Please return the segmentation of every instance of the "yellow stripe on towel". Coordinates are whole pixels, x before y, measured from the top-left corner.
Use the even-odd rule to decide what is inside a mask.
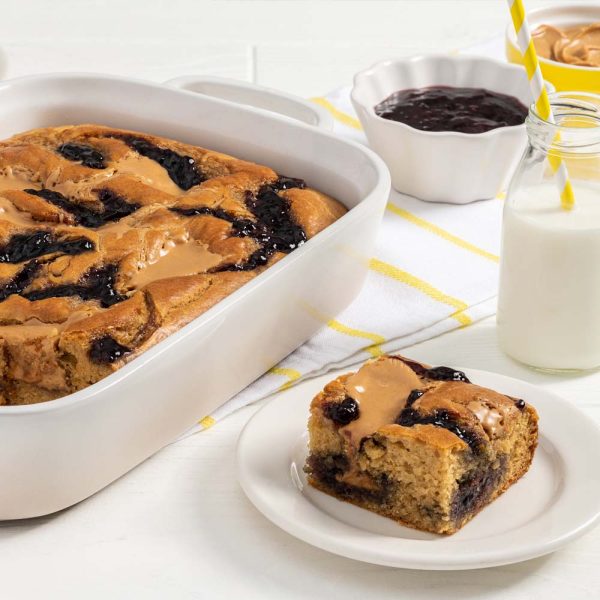
[[[463,326],[470,325],[473,320],[463,312],[469,308],[466,303],[445,293],[424,281],[392,265],[375,258],[372,258],[369,263],[370,269],[408,285],[420,291],[435,300],[450,306],[457,310],[449,316],[455,319]]]
[[[339,333],[353,337],[366,339],[374,343],[361,349],[375,357],[381,356],[383,352],[379,346],[386,342],[385,338],[378,334],[350,327],[336,320],[332,319],[327,315],[321,313],[309,304],[305,304],[304,309],[312,316],[328,327]]]
[[[375,343],[363,349],[374,357],[382,356],[383,352],[380,345],[386,342],[385,338],[378,334],[373,333],[349,327],[335,320],[331,320],[327,322],[327,326],[336,331],[343,334],[354,337],[366,339]]]
[[[387,206],[388,210],[394,214],[401,217],[418,226],[464,249],[494,262],[499,262],[499,256],[496,255],[476,246],[445,230],[432,223],[425,220],[397,206],[390,202]]]
[[[200,420],[199,423],[204,429],[207,429],[215,425],[216,421],[213,417],[209,416],[206,416]]]
[[[311,101],[327,109],[334,118],[345,125],[358,130],[363,130],[359,120],[345,113],[337,108],[328,100],[322,97],[313,97]]]
[[[301,376],[301,373],[295,369],[279,367],[272,367],[269,372],[272,374],[287,377],[288,381],[283,384],[279,387],[279,391],[285,390],[292,386],[294,382],[298,380]]]

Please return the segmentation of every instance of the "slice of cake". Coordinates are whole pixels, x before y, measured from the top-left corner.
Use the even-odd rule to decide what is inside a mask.
[[[385,356],[368,362],[355,373],[346,374],[329,383],[312,401],[309,423],[309,455],[305,469],[311,485],[326,493],[397,521],[406,526],[437,533],[450,534],[455,532],[523,475],[530,466],[537,443],[537,412],[523,401],[471,383],[464,373],[447,367],[432,367],[397,356]]]

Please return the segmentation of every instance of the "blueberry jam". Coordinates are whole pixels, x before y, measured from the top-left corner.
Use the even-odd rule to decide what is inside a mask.
[[[412,390],[407,398],[405,407],[411,407],[415,401],[419,399],[425,393],[423,390],[419,389],[414,389],[416,390]]]
[[[514,399],[515,407],[522,411],[525,408],[526,404],[524,400],[520,399]]]
[[[102,219],[102,224],[108,222],[117,221],[135,212],[140,208],[139,204],[127,202],[126,199],[109,189],[100,189],[98,192],[98,198],[104,206],[104,211],[100,215]]]
[[[24,189],[26,193],[39,197],[69,213],[74,217],[76,223],[91,228],[97,228],[109,222],[116,221],[134,212],[139,209],[140,205],[128,202],[123,198],[114,192],[108,189],[102,189],[98,191],[98,198],[105,208],[102,212],[94,211],[82,204],[74,202],[58,192],[46,189],[37,190],[33,189]]]
[[[419,130],[436,132],[449,131],[468,133],[481,133],[500,127],[519,125],[524,123],[528,110],[516,97],[479,88],[469,88],[442,86],[433,86],[422,88],[396,91],[374,107],[375,113],[385,119],[401,122]]]
[[[260,240],[275,250],[289,252],[295,249],[306,241],[306,235],[302,228],[295,224],[290,215],[288,201],[277,194],[274,188],[264,185],[255,196],[249,195],[246,202],[248,207],[263,227]]]
[[[431,380],[446,381],[459,381],[467,383],[471,382],[466,376],[464,372],[451,368],[443,366],[426,369],[423,376]]]
[[[415,361],[410,360],[403,357],[397,356],[393,356],[394,359],[399,360],[405,364],[415,372],[419,376],[423,376],[427,369],[421,364]]]
[[[116,136],[141,155],[155,161],[163,167],[167,172],[172,181],[179,187],[184,190],[188,190],[194,186],[199,184],[206,179],[198,169],[195,159],[189,156],[179,154],[172,150],[166,148],[162,148],[144,139],[130,135]]]
[[[401,357],[392,357],[403,362],[415,372],[420,377],[432,380],[443,381],[460,381],[466,383],[470,383],[470,381],[467,377],[464,372],[444,366],[428,368],[417,362]]]
[[[266,265],[273,252],[268,246],[262,246],[248,257],[245,261],[237,263],[223,265],[217,268],[216,271],[250,271],[260,267]]]
[[[256,228],[255,224],[247,219],[239,218],[232,214],[220,208],[216,208],[205,206],[199,206],[197,207],[171,207],[170,210],[183,216],[189,216],[208,215],[232,223],[235,230],[244,231],[251,227]]]
[[[256,218],[256,222],[242,219],[232,221],[237,235],[253,237],[262,246],[243,262],[221,266],[218,271],[247,271],[265,265],[275,252],[289,253],[304,243],[308,239],[303,229],[295,223],[290,212],[288,201],[277,194],[277,189],[291,189],[291,187],[304,188],[304,181],[285,177],[280,179],[272,185],[263,185],[256,195],[247,191],[246,204],[248,208]]]
[[[451,510],[451,518],[454,520],[461,520],[467,515],[477,511],[487,503],[491,495],[500,483],[507,471],[508,459],[507,455],[501,455],[498,460],[498,464],[497,468],[493,468],[489,467],[476,469],[458,481],[457,489],[452,499]]]
[[[89,355],[92,361],[99,363],[113,363],[127,354],[132,350],[125,346],[120,344],[110,336],[106,335],[93,341],[89,350]]]
[[[280,191],[295,188],[301,189],[305,189],[306,185],[305,181],[301,179],[280,175],[278,179],[272,186],[276,191]]]
[[[325,485],[341,498],[356,499],[362,499],[381,504],[385,502],[393,490],[393,483],[383,474],[372,482],[377,486],[372,489],[351,485],[340,480],[344,473],[348,471],[349,465],[348,458],[342,454],[329,454],[321,453],[310,455],[307,460],[306,472],[310,473],[311,477]]]
[[[247,271],[265,265],[275,252],[289,253],[307,240],[306,233],[293,220],[287,199],[279,196],[277,192],[295,188],[304,189],[305,181],[281,175],[275,182],[261,187],[256,194],[246,192],[246,205],[256,220],[241,218],[220,208],[202,207],[181,208],[177,207],[169,209],[184,216],[209,215],[231,223],[233,236],[254,238],[260,247],[243,262],[221,266],[216,271]],[[79,296],[82,300],[96,300],[105,308],[128,298],[115,290],[117,265],[108,265],[90,270],[78,283],[53,286],[25,293],[39,267],[34,258],[50,252],[61,252],[65,254],[75,254],[94,249],[93,243],[83,238],[56,241],[49,232],[37,232],[29,236],[21,236],[0,249],[0,262],[11,262],[30,261],[19,273],[0,290],[0,302],[12,294],[19,294],[32,301],[55,297]],[[26,193],[39,197],[71,214],[77,223],[90,228],[97,228],[109,222],[118,220],[136,211],[141,205],[130,202],[109,189],[100,189],[97,193],[104,210],[99,212],[72,200],[58,192],[46,189],[24,189]],[[120,136],[124,141],[141,154],[159,162],[179,186],[186,189],[203,181],[192,159],[153,145],[140,138],[132,136]]]
[[[335,422],[336,424],[344,426],[359,418],[360,411],[358,403],[354,399],[347,397],[340,403],[331,402],[324,405],[324,412],[325,416]]]
[[[22,294],[23,292],[31,282],[35,276],[40,266],[37,261],[33,260],[25,265],[15,276],[2,287],[0,289],[0,301],[3,301],[10,296],[14,294]]]
[[[101,152],[89,145],[81,143],[69,142],[58,146],[57,151],[64,157],[72,161],[79,161],[84,166],[95,169],[104,169],[105,167],[104,157]]]
[[[178,207],[169,208],[171,211],[184,216],[188,216],[209,215],[228,222],[232,224],[232,235],[239,237],[251,237],[258,238],[261,231],[261,225],[248,219],[243,218],[239,218],[232,214],[220,208],[213,208],[204,206],[190,208]]]
[[[90,240],[82,237],[62,240],[58,240],[51,232],[45,231],[39,231],[25,234],[14,234],[5,245],[0,247],[0,263],[17,263],[36,258],[45,254],[57,252],[68,255],[74,255],[94,250],[95,246]]]
[[[430,414],[423,414],[409,407],[403,410],[395,423],[406,427],[410,427],[419,424],[429,424],[449,430],[469,445],[473,452],[478,453],[482,445],[482,441],[478,434],[460,424],[457,418],[447,410],[441,409],[436,410]]]
[[[246,205],[255,217],[256,221],[238,217],[222,209],[204,206],[187,208],[179,207],[170,208],[172,211],[185,216],[210,215],[231,223],[233,235],[241,237],[252,237],[260,244],[260,248],[254,252],[243,262],[219,266],[216,271],[248,271],[267,264],[268,260],[276,251],[288,253],[304,243],[308,239],[303,229],[295,223],[290,213],[288,201],[276,192],[296,188],[303,189],[307,186],[302,179],[280,176],[274,183],[263,185],[256,194],[246,192]]]
[[[127,297],[118,293],[114,288],[118,269],[116,265],[110,264],[108,265],[90,270],[77,284],[68,284],[49,287],[22,294],[26,298],[32,301],[55,297],[61,297],[78,296],[83,300],[95,300],[99,302],[102,307],[106,308],[127,299]]]

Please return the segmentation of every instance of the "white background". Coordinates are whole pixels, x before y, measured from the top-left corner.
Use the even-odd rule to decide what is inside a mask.
[[[341,84],[349,83],[355,72],[384,57],[419,53],[451,51],[501,34],[506,26],[507,13],[506,0],[385,0],[381,1],[307,0],[286,1],[164,0],[0,0],[0,42],[10,55],[9,76],[52,70],[82,70],[119,73],[160,80],[186,73],[203,72],[240,78],[303,95],[321,94]],[[526,0],[528,8],[558,3]]]
[[[239,431],[258,406],[245,408],[207,431],[170,446],[96,496],[65,512],[32,521],[0,524],[0,600],[45,598],[75,599],[310,598],[483,599],[524,600],[541,599],[598,600],[600,596],[600,528],[554,555],[517,565],[479,571],[436,573],[387,569],[336,557],[311,547],[278,530],[254,510],[235,483],[234,448]],[[125,74],[159,81],[183,74],[206,73],[235,77],[307,96],[322,94],[351,80],[353,73],[378,59],[396,55],[452,51],[501,34],[507,24],[505,0],[322,1],[66,0],[0,0],[0,43],[8,58],[7,75],[12,77],[37,72],[79,70]],[[560,377],[535,374],[507,360],[496,348],[493,319],[406,350],[407,354],[435,363],[452,363],[501,372],[543,385],[571,399],[600,422],[600,374]],[[528,8],[552,3],[527,0]],[[118,452],[118,448],[99,448],[98,452]]]

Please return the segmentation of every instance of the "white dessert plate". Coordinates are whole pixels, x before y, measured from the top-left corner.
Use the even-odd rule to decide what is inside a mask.
[[[464,369],[473,382],[531,402],[540,414],[540,442],[531,468],[525,476],[453,536],[441,536],[413,530],[317,491],[307,484],[302,468],[307,454],[307,418],[311,399],[327,382],[348,369],[310,380],[279,394],[254,415],[241,434],[237,450],[237,468],[239,481],[247,496],[260,512],[285,531],[306,542],[333,553],[365,562],[401,568],[441,570],[475,569],[519,562],[553,552],[589,530],[600,519],[600,472],[597,464],[600,457],[600,428],[569,402],[545,390],[522,381],[489,372]]]

